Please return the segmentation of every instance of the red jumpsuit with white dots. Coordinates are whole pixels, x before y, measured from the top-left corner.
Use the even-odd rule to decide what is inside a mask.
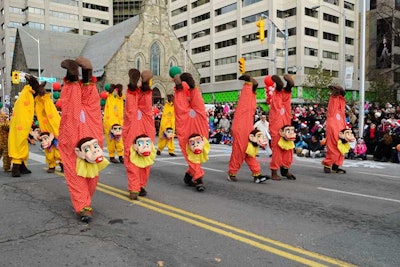
[[[126,96],[124,119],[124,123],[122,129],[122,135],[124,146],[124,164],[126,168],[128,181],[128,190],[131,192],[139,192],[141,188],[145,188],[150,174],[150,166],[142,168],[137,166],[129,160],[130,158],[130,150],[136,137],[143,134],[147,135],[151,140],[154,146],[155,133],[156,134],[152,105],[152,90],[150,90],[143,92],[139,89],[132,91],[128,89]]]
[[[82,209],[91,207],[91,200],[96,188],[98,180],[98,176],[91,178],[87,178],[77,175],[76,166],[77,157],[74,150],[79,140],[85,137],[92,137],[97,139],[101,148],[103,145],[103,138],[102,117],[100,103],[100,97],[95,84],[92,83],[82,84],[78,82],[70,82],[66,81],[62,89],[60,98],[62,111],[59,134],[59,149],[64,167],[64,171],[73,207],[78,214]]]
[[[200,135],[208,139],[209,131],[206,112],[203,99],[200,91],[198,88],[190,89],[186,82],[182,82],[183,89],[177,90],[175,89],[174,101],[175,121],[178,139],[181,150],[188,164],[187,173],[191,176],[193,181],[203,177],[204,175],[204,171],[201,167],[201,163],[194,163],[189,160],[186,150],[186,146],[188,143],[189,136],[195,133]],[[190,98],[190,102],[188,99],[188,93]]]

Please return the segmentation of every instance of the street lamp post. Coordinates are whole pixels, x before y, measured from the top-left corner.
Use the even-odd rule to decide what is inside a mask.
[[[289,38],[288,31],[288,22],[286,18],[285,23],[285,30],[283,31],[266,15],[265,14],[261,14],[261,16],[267,19],[284,37],[285,58],[284,67],[284,73],[287,73],[288,71],[288,36]],[[275,75],[276,73],[276,54],[275,57],[275,67],[274,65],[275,71]],[[272,34],[274,34],[273,32]]]
[[[21,30],[25,33],[31,38],[35,41],[37,42],[37,46],[38,62],[38,76],[39,82],[41,79],[41,68],[40,51],[40,40],[38,37],[37,39],[28,32],[23,28],[18,26],[17,29]],[[17,27],[9,27],[11,28],[15,28]]]
[[[205,32],[203,31],[201,31],[199,32],[195,34],[194,34],[192,39],[188,40],[185,46],[184,63],[184,70],[186,73],[187,67],[187,58],[188,48],[192,40],[197,36],[201,36],[205,34]]]
[[[346,84],[345,82],[346,78],[346,42],[345,35],[346,30],[345,28],[346,20],[346,16],[345,11],[343,8],[343,12],[341,12],[329,6],[325,5],[318,5],[313,7],[312,6],[312,10],[315,10],[321,7],[322,6],[330,9],[340,14],[341,14],[342,18],[343,18],[342,25],[342,60],[343,64],[342,71],[342,77],[343,87],[345,90]]]

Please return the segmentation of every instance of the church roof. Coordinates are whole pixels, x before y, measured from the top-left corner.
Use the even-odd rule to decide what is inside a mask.
[[[90,60],[93,66],[93,75],[98,77],[103,75],[105,66],[119,50],[127,38],[131,37],[130,36],[136,28],[139,22],[139,16],[135,16],[114,26],[100,32],[90,37],[82,51],[80,55]]]

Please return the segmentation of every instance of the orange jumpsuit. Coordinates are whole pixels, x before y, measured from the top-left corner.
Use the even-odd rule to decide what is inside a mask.
[[[329,100],[327,113],[326,128],[326,147],[327,149],[326,156],[322,162],[323,166],[330,167],[334,164],[338,166],[342,166],[344,159],[344,155],[340,153],[338,148],[339,132],[346,128],[345,115],[345,99],[342,95],[336,96],[331,95]]]
[[[272,156],[270,166],[270,170],[277,170],[281,167],[290,168],[293,158],[293,149],[287,150],[281,149],[278,145],[279,140],[281,137],[279,131],[283,126],[287,125],[291,125],[291,92],[287,92],[283,89],[279,92],[276,90],[274,91],[271,99],[270,112],[269,114],[271,141]]]
[[[97,139],[101,148],[103,145],[103,136],[102,117],[100,103],[100,97],[95,84],[90,83],[86,84],[81,84],[78,82],[70,82],[66,81],[61,92],[62,113],[59,134],[59,149],[64,167],[64,171],[73,207],[75,212],[79,213],[85,208],[91,208],[91,200],[96,188],[98,180],[98,176],[91,178],[82,177],[77,174],[76,167],[77,157],[74,150],[79,140],[85,137],[92,137]]]
[[[252,130],[254,130],[253,124],[256,107],[256,95],[252,88],[252,82],[245,82],[242,89],[235,112],[232,127],[232,134],[233,138],[232,151],[228,167],[229,175],[235,176],[240,168],[244,160],[254,176],[260,175],[261,169],[260,165],[256,158],[245,153],[249,142],[249,136]]]
[[[154,145],[155,134],[156,133],[152,107],[152,90],[150,90],[143,92],[139,89],[132,91],[128,89],[126,96],[124,119],[122,130],[122,137],[124,145],[124,164],[126,168],[128,181],[128,190],[131,192],[139,192],[141,188],[145,188],[150,174],[150,165],[142,168],[137,166],[129,160],[130,158],[131,148],[136,137],[143,134],[147,135],[151,140]]]
[[[188,155],[186,150],[186,146],[188,143],[189,136],[195,133],[200,135],[208,139],[209,130],[205,108],[204,102],[200,90],[196,88],[189,90],[189,87],[186,82],[182,82],[183,89],[179,90],[175,90],[174,100],[175,122],[179,145],[184,156],[188,164],[188,168],[186,172],[191,176],[193,181],[203,177],[204,175],[204,171],[201,167],[201,163],[194,163],[188,159]],[[188,93],[190,97],[190,101],[188,101]]]

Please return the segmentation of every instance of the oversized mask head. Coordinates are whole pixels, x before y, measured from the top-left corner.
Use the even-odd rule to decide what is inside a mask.
[[[164,130],[164,134],[166,138],[167,139],[169,140],[173,138],[174,136],[174,130],[171,128],[169,127]]]
[[[342,141],[342,142],[346,141],[344,142],[351,142],[355,141],[355,137],[352,130],[347,128],[342,130],[339,133],[339,137]]]
[[[54,135],[52,133],[46,132],[42,132],[40,135],[41,147],[44,149],[51,147],[52,144],[54,139]]]
[[[282,127],[279,132],[281,137],[287,141],[295,141],[296,137],[296,135],[294,127],[290,125],[286,125]]]
[[[103,161],[104,157],[103,156],[103,151],[99,144],[97,139],[90,137],[86,137],[81,139],[78,143],[75,148],[75,152],[77,156],[78,157],[88,162],[89,163],[98,163],[102,161]]]
[[[265,147],[268,143],[268,139],[266,137],[260,130],[254,129],[249,135],[249,141],[255,146]]]
[[[145,157],[149,156],[151,154],[152,146],[152,142],[150,138],[146,135],[141,135],[137,137],[136,137],[133,147],[138,154],[139,155]]]
[[[110,130],[110,132],[115,136],[121,136],[122,134],[122,126],[118,124],[113,124]]]
[[[40,139],[40,134],[41,132],[39,127],[37,126],[33,126],[30,131],[30,135],[32,136],[34,140],[39,141]]]
[[[203,152],[204,146],[204,141],[202,136],[198,134],[193,134],[189,137],[188,142],[189,146],[191,150],[194,154],[200,154]]]

